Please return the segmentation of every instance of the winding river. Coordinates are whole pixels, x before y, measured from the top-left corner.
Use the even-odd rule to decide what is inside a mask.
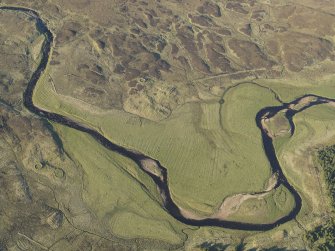
[[[174,218],[183,223],[194,226],[214,226],[232,229],[255,231],[263,231],[272,229],[295,218],[301,209],[302,203],[300,195],[288,181],[283,173],[277,158],[272,139],[267,133],[261,122],[264,117],[270,118],[276,114],[280,110],[287,109],[286,116],[291,126],[291,133],[294,134],[294,124],[292,119],[295,114],[305,109],[314,105],[330,102],[334,102],[335,100],[321,97],[314,95],[306,95],[295,100],[290,103],[284,103],[283,105],[274,107],[267,107],[258,112],[256,116],[256,123],[260,130],[265,153],[271,165],[272,173],[276,173],[278,178],[274,189],[282,185],[287,188],[294,197],[295,201],[294,207],[289,214],[272,223],[262,224],[256,224],[224,220],[216,218],[208,218],[200,219],[184,216],[181,210],[172,199],[169,188],[167,178],[167,169],[160,164],[159,161],[153,159],[141,153],[135,152],[113,143],[95,130],[62,115],[44,110],[36,106],[33,102],[33,96],[34,90],[38,81],[43,74],[48,64],[51,54],[54,41],[54,35],[48,28],[46,23],[44,22],[36,11],[26,8],[21,7],[1,6],[0,10],[5,11],[14,11],[27,14],[35,20],[37,29],[46,36],[46,41],[43,46],[42,53],[42,59],[36,70],[33,74],[23,95],[23,102],[25,107],[31,112],[41,117],[83,132],[88,134],[109,150],[114,151],[133,160],[146,174],[150,176],[157,186],[163,199],[163,207]],[[296,104],[305,97],[312,97],[315,99],[303,108],[299,110],[290,109],[291,106]],[[144,167],[143,162],[149,160],[154,163],[160,174],[158,175],[149,169]],[[223,104],[223,99],[219,101]]]

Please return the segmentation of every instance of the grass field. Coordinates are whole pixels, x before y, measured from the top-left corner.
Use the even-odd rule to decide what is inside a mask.
[[[147,175],[140,171],[132,161],[108,150],[101,146],[90,136],[69,128],[55,124],[55,128],[62,138],[65,148],[82,168],[84,172],[83,200],[101,223],[105,225],[106,232],[122,238],[130,239],[139,238],[145,238],[164,241],[173,244],[178,244],[185,238],[181,231],[185,226],[175,220],[166,212],[161,207],[159,203],[160,199],[156,187]],[[147,189],[140,184],[145,183]]]
[[[303,207],[299,217],[309,223],[311,215],[317,218],[321,218],[330,213],[330,202],[325,189],[324,181],[322,171],[318,166],[315,156],[317,149],[325,145],[334,143],[335,132],[333,129],[335,125],[335,107],[325,104],[312,107],[298,114],[293,118],[296,126],[295,134],[290,138],[283,138],[275,141],[275,145],[278,155],[279,160],[288,179],[303,196]]]
[[[182,207],[206,215],[212,213],[221,203],[225,197],[238,193],[262,191],[270,175],[270,167],[263,152],[260,136],[260,132],[255,123],[255,116],[258,111],[265,106],[279,104],[268,90],[251,85],[245,85],[229,91],[225,97],[225,103],[220,115],[218,101],[186,104],[175,111],[170,118],[160,122],[152,122],[118,110],[102,111],[69,97],[57,95],[48,83],[41,81],[36,90],[34,98],[37,105],[52,111],[59,112],[98,129],[115,143],[140,151],[160,161],[168,170],[169,183],[173,199]],[[220,125],[220,116],[222,116],[222,129]]]
[[[297,98],[306,94],[313,94],[331,98],[334,97],[335,90],[334,81],[334,77],[328,77],[323,79],[321,78],[317,81],[304,81],[291,79],[286,81],[284,80],[272,80],[274,79],[269,80],[263,79],[257,82],[263,85],[271,87],[281,98],[285,102],[290,102]]]

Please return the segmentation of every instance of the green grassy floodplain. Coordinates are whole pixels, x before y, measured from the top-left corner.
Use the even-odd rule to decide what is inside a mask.
[[[41,81],[38,85],[34,96],[34,100],[38,106],[48,110],[63,114],[96,128],[114,142],[128,148],[137,150],[159,160],[168,170],[169,185],[174,200],[182,207],[204,215],[209,215],[217,209],[225,197],[239,193],[263,191],[272,171],[263,152],[260,136],[260,132],[255,123],[255,113],[265,106],[279,104],[268,90],[251,85],[245,85],[230,91],[225,96],[226,103],[219,115],[219,102],[190,103],[183,105],[168,119],[160,122],[154,122],[146,120],[139,121],[138,117],[117,110],[101,111],[96,112],[88,105],[68,97],[57,95],[46,82]],[[219,123],[219,116],[222,116],[223,126],[223,131]]]
[[[55,128],[63,140],[64,146],[67,151],[80,165],[84,172],[84,184],[82,197],[85,203],[92,211],[96,217],[102,221],[101,223],[106,226],[106,231],[111,233],[115,236],[126,239],[145,238],[159,240],[172,244],[180,244],[185,237],[181,232],[186,226],[173,219],[159,204],[160,198],[154,184],[147,175],[137,168],[135,163],[128,159],[106,149],[94,140],[91,136],[67,127],[58,124],[54,124]],[[145,183],[147,188],[143,188],[140,183]]]
[[[259,129],[255,126],[255,115],[260,109],[269,106],[279,105],[270,91],[253,85],[247,84],[231,89],[225,96],[225,102],[220,115],[218,100],[186,104],[175,110],[171,117],[159,122],[150,121],[119,110],[111,110],[105,111],[77,99],[57,94],[48,78],[44,77],[38,84],[34,96],[34,101],[38,106],[50,111],[60,113],[94,128],[116,143],[126,147],[140,151],[158,160],[168,169],[170,190],[176,203],[182,207],[203,215],[208,215],[215,211],[225,197],[239,193],[262,191],[270,175],[270,168],[262,149]],[[290,86],[274,81],[260,80],[261,85],[272,87],[284,101],[290,101],[307,93],[311,93],[328,96],[329,93],[335,93],[331,81],[326,81],[324,86],[308,84],[300,85],[294,83]],[[292,205],[289,198],[281,211],[271,197],[267,201],[269,216],[263,219],[270,222],[276,219]],[[285,145],[291,138],[281,138],[276,144],[278,153],[283,149],[291,149]],[[287,169],[287,164],[283,160],[284,170],[290,180],[298,175]],[[248,219],[244,218],[247,222],[260,222],[254,216]],[[303,202],[303,213],[310,206],[310,202]],[[299,187],[300,179],[292,181],[293,185]],[[248,201],[241,208],[248,208],[252,202]],[[145,185],[150,184],[150,180],[144,180]],[[245,217],[237,214],[231,218]],[[121,225],[116,220],[113,225]],[[222,126],[219,124],[221,115]],[[297,126],[296,133],[300,130]],[[143,194],[146,198],[149,194]]]
[[[323,173],[317,162],[315,155],[319,149],[326,145],[335,143],[335,132],[333,129],[335,125],[335,107],[328,104],[322,104],[307,109],[294,117],[294,122],[296,127],[295,134],[290,138],[284,138],[275,140],[275,147],[278,154],[278,158],[285,174],[292,185],[299,191],[303,198],[303,207],[298,217],[301,221],[308,225],[313,225],[313,222],[309,218],[313,216],[318,221],[326,215],[331,214],[331,206],[330,199],[327,195]]]

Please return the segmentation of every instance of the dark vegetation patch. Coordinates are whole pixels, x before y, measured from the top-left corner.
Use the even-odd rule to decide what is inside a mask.
[[[273,31],[275,31],[275,28],[271,25],[267,23],[260,25],[260,28],[262,32]]]
[[[334,48],[331,42],[323,38],[319,38],[304,34],[290,32],[292,33],[285,33],[279,36],[280,41],[282,42],[282,47],[284,60],[287,65],[288,69],[292,71],[297,72],[301,71],[304,67],[309,66],[324,60],[328,58],[332,58],[334,54]]]
[[[84,89],[84,95],[91,98],[98,98],[104,94],[105,92],[101,90],[91,87],[88,87]]]
[[[195,43],[195,39],[193,29],[189,27],[183,27],[178,30],[177,38],[182,42],[183,46],[187,51],[190,56],[191,61],[191,65],[197,70],[204,73],[209,74],[211,73],[210,68],[210,66],[199,56],[199,52],[197,47]]]
[[[258,21],[262,21],[266,15],[266,11],[264,10],[256,10],[252,12],[251,19],[257,20]]]
[[[319,251],[331,251],[335,250],[335,224],[333,220],[324,225],[319,226],[314,229],[310,231],[306,234],[306,238],[311,246],[312,250]]]
[[[223,37],[214,32],[208,31],[204,31],[204,33],[209,40],[214,43],[218,43],[222,45],[223,38],[221,38]]]
[[[227,28],[221,28],[216,30],[217,32],[218,33],[224,36],[231,36],[232,35],[231,31]]]
[[[271,68],[274,64],[274,62],[267,58],[266,54],[261,50],[257,44],[244,40],[232,39],[228,42],[229,46],[240,59],[246,67],[248,69],[267,68]]]
[[[330,219],[326,224],[318,226],[311,230],[306,233],[306,238],[311,246],[312,250],[321,251],[330,251],[335,250],[335,223],[333,219]],[[332,207],[335,208],[335,144],[324,148],[318,151],[318,159],[321,166],[323,170],[326,183],[328,190],[329,195],[332,203]]]
[[[114,67],[114,72],[118,74],[122,74],[125,73],[125,69],[124,66],[123,66],[120,64],[116,64],[115,69]]]
[[[179,49],[177,45],[175,44],[171,44],[171,54],[175,55],[176,54],[178,53]]]
[[[318,158],[321,166],[323,170],[329,193],[331,197],[332,203],[332,205],[335,209],[335,145],[330,146],[326,147],[323,149],[318,151]]]
[[[247,24],[241,28],[240,29],[241,32],[248,36],[250,36],[252,32],[251,25],[249,24]]]
[[[205,242],[201,244],[198,247],[206,251],[222,251],[226,250],[229,246],[228,244],[218,243]]]
[[[125,72],[125,80],[131,80],[140,76],[141,72],[139,70],[131,68],[127,68]]]
[[[188,27],[183,27],[179,29],[178,30],[177,37],[180,41],[184,47],[189,53],[194,55],[198,55],[198,50],[195,44],[194,40],[194,32],[192,28]]]
[[[210,27],[215,26],[215,25],[213,21],[210,17],[203,15],[192,15],[190,14],[188,15],[192,22],[193,23],[197,25],[203,26],[206,27]]]
[[[169,62],[161,58],[161,52],[163,52],[168,43],[161,35],[144,34],[137,37],[131,36],[124,33],[117,32],[109,35],[109,43],[117,62],[113,71],[118,74],[122,74],[125,80],[129,81],[148,74],[158,79],[161,79],[161,71],[168,71],[171,66]]]
[[[13,84],[13,80],[11,76],[9,74],[4,72],[0,72],[0,85],[1,85],[7,88]]]
[[[56,39],[56,45],[61,45],[68,42],[73,41],[77,34],[79,34],[81,29],[82,29],[82,25],[76,22],[68,22],[63,25],[63,26],[59,31],[57,34]]]
[[[131,80],[133,81],[128,82],[128,86],[131,87],[135,87],[137,85],[137,81],[135,80]]]
[[[147,29],[148,27],[148,25],[142,20],[144,19],[139,18],[135,18],[133,19],[135,23],[135,24],[142,28]]]
[[[191,69],[188,59],[183,56],[179,56],[177,59],[180,63],[182,67],[183,67],[187,69]]]
[[[216,17],[221,17],[221,12],[220,8],[217,4],[207,1],[204,4],[197,8],[198,12],[202,14],[205,14],[210,15]]]
[[[64,152],[64,148],[62,140],[58,134],[55,130],[53,126],[50,122],[46,120],[42,120],[43,126],[48,130],[54,141],[57,147],[60,154],[63,154]]]
[[[106,76],[103,75],[99,73],[92,70],[88,70],[87,72],[86,70],[85,76],[88,81],[94,84],[101,85],[106,84],[107,80]]]
[[[207,45],[206,46],[207,56],[211,65],[216,68],[218,68],[223,72],[232,72],[233,70],[229,60],[225,55],[221,54],[225,52],[224,48],[220,47],[219,45],[217,46],[209,44]]]
[[[244,14],[244,15],[249,13],[248,10],[245,9],[240,2],[234,1],[230,1],[226,4],[226,8],[230,10],[234,11],[238,13]]]
[[[204,38],[204,37],[203,33],[198,33],[196,37],[197,37],[197,46],[200,51],[201,49],[202,51],[203,47],[204,42],[203,44]]]

